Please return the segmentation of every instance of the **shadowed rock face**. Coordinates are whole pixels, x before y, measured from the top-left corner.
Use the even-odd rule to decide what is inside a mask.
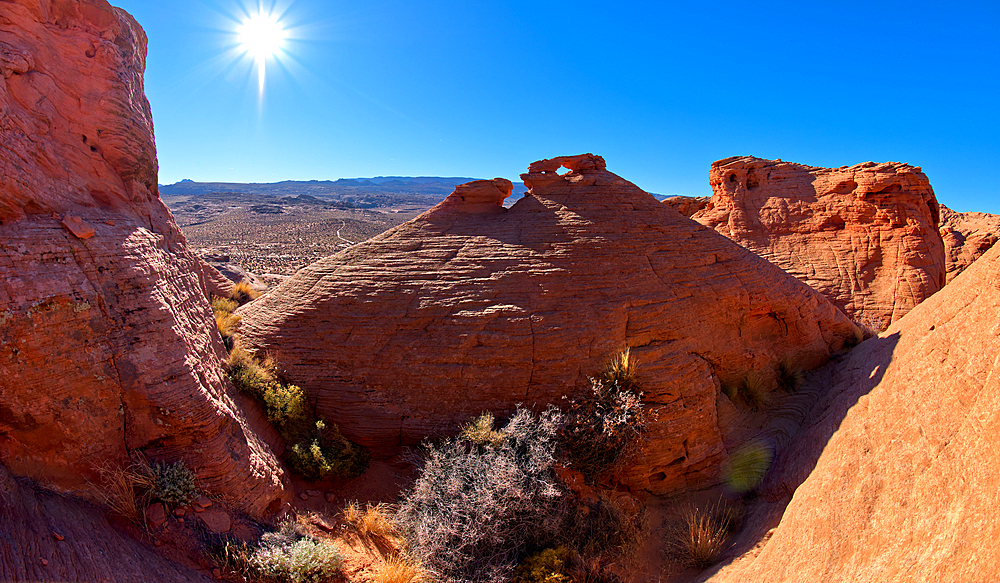
[[[257,434],[277,439],[266,423],[247,419],[220,368],[224,353],[207,301],[204,263],[193,254],[156,192],[157,169],[150,112],[142,88],[146,38],[131,16],[101,0],[20,0],[0,4],[0,317],[0,460],[14,474],[30,477],[55,490],[89,491],[96,480],[95,465],[125,460],[130,452],[140,449],[155,459],[186,461],[206,488],[259,517],[271,503],[286,498],[283,469]]]
[[[542,407],[583,391],[608,356],[629,345],[639,362],[648,405],[659,411],[648,447],[630,479],[633,486],[661,493],[710,479],[725,456],[716,414],[719,380],[731,381],[757,369],[770,376],[781,357],[794,353],[813,366],[824,361],[857,331],[847,318],[818,293],[743,248],[675,212],[629,182],[607,171],[602,157],[587,155],[535,162],[522,178],[532,191],[507,210],[498,205],[510,190],[507,181],[482,181],[458,187],[455,194],[417,219],[305,268],[264,297],[242,308],[244,340],[253,348],[272,352],[293,380],[315,396],[319,413],[340,426],[345,435],[385,455],[430,436],[454,433],[463,422],[487,409],[502,414],[520,403]]]
[[[947,278],[949,283],[967,267],[994,246],[1000,238],[1000,215],[975,212],[959,213],[941,205],[941,223],[940,230],[946,250]]]
[[[829,392],[811,414],[811,420],[789,451],[778,458],[760,498],[788,505],[769,539],[710,579],[714,583],[753,581],[783,582],[816,581],[993,581],[1000,570],[1000,522],[996,520],[1000,466],[996,463],[1000,438],[1000,247],[994,247],[946,286],[880,335],[859,345],[828,376]]]
[[[867,163],[833,169],[738,156],[714,162],[709,175],[714,193],[706,208],[695,213],[692,218],[739,243],[823,293],[851,317],[881,326],[896,320],[945,285],[944,246],[937,228],[939,221],[938,204],[926,176],[918,168],[898,163]]]

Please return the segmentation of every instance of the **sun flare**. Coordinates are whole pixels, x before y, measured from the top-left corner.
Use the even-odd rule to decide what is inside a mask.
[[[261,11],[244,19],[237,29],[238,41],[242,50],[253,58],[256,64],[258,72],[259,90],[263,93],[265,81],[266,60],[276,56],[282,51],[287,35],[286,31],[274,14],[269,14]]]

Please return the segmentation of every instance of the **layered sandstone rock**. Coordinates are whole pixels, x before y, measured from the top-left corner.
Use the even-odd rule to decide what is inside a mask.
[[[204,263],[192,253],[156,191],[157,170],[150,112],[142,88],[146,38],[131,16],[101,0],[22,0],[0,3],[0,315],[0,460],[13,474],[27,476],[57,490],[92,491],[100,464],[122,462],[137,449],[157,460],[184,460],[207,490],[258,516],[286,499],[283,470],[257,432],[269,439],[277,438],[267,424],[248,421],[222,371],[223,350],[206,298],[210,283],[204,276]]]
[[[685,216],[690,217],[699,211],[707,207],[711,197],[670,196],[664,199],[662,203],[672,208]]]
[[[945,581],[993,581],[1000,572],[1000,522],[995,519],[1000,498],[1000,467],[997,463],[1000,436],[1000,247],[994,247],[940,292],[928,299],[876,338],[864,342],[828,374],[829,393],[812,414],[812,422],[777,463],[761,497],[777,504],[790,503],[773,521],[774,533],[751,552],[709,579],[713,582],[885,581],[904,582]]]
[[[941,219],[940,232],[945,246],[948,283],[952,280],[974,261],[995,245],[1000,237],[1000,215],[972,212],[959,213],[941,205]]]
[[[944,247],[938,230],[939,206],[926,176],[918,168],[898,163],[866,163],[833,169],[747,157],[735,157],[714,162],[709,175],[714,194],[706,207],[691,218],[717,231],[778,266],[824,294],[851,317],[880,327],[901,317],[945,284]]]
[[[711,478],[725,454],[716,414],[719,380],[731,382],[756,369],[773,378],[777,361],[792,353],[808,364],[818,365],[857,333],[854,325],[822,296],[755,255],[677,213],[627,181],[607,171],[600,156],[584,155],[536,162],[522,178],[531,191],[507,210],[500,205],[512,188],[507,180],[479,181],[460,186],[445,201],[418,218],[302,270],[266,296],[241,309],[245,343],[275,356],[292,380],[316,396],[318,411],[354,440],[384,455],[428,437],[455,432],[458,425],[487,409],[502,414],[518,403],[541,406],[584,391],[607,357],[627,346],[638,359],[647,402],[659,412],[645,456],[632,477],[633,485],[660,493]]]
[[[126,535],[108,521],[99,509],[50,493],[38,491],[19,483],[0,464],[0,531],[3,535],[0,545],[0,581],[50,582],[97,581],[124,583],[153,580],[165,583],[208,583],[214,580],[200,572],[165,559],[149,546]]]

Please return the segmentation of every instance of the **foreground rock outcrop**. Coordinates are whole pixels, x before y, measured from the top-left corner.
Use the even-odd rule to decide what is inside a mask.
[[[812,421],[776,463],[761,498],[785,509],[772,517],[773,532],[762,544],[711,578],[711,582],[887,581],[902,582],[945,581],[993,582],[1000,571],[1000,525],[995,516],[1000,497],[1000,466],[996,463],[1000,438],[1000,247],[994,247],[940,292],[925,301],[879,336],[863,343],[828,373],[829,391],[811,415]]]
[[[634,486],[661,493],[710,478],[725,455],[716,414],[719,382],[733,382],[756,370],[773,379],[776,363],[789,354],[815,366],[856,336],[856,327],[824,297],[755,255],[669,209],[632,184],[606,170],[602,157],[586,155],[535,162],[522,178],[531,191],[507,210],[501,206],[513,187],[504,179],[463,184],[442,203],[414,220],[306,268],[262,298],[242,308],[244,343],[274,355],[292,380],[315,395],[319,413],[339,425],[346,436],[384,455],[428,437],[455,432],[458,425],[483,411],[509,412],[516,403],[543,405],[580,392],[609,356],[627,346],[638,359],[647,402],[659,412],[645,456],[632,479]]]
[[[0,462],[12,472],[55,490],[94,493],[99,465],[122,463],[137,451],[157,460],[183,460],[195,471],[202,487],[257,517],[287,500],[284,471],[264,441],[277,439],[267,424],[247,418],[221,368],[224,351],[205,296],[211,283],[157,194],[157,168],[150,111],[142,89],[146,39],[141,27],[126,13],[102,0],[22,0],[0,3],[0,271]]]
[[[920,168],[898,163],[867,163],[833,169],[747,157],[734,157],[714,162],[709,175],[714,194],[706,207],[691,218],[721,233],[820,291],[852,318],[880,327],[896,320],[945,285],[944,246],[938,231],[939,209],[932,188]]]
[[[941,219],[940,232],[945,245],[947,272],[947,282],[951,281],[974,261],[983,255],[996,244],[1000,236],[1000,215],[975,212],[955,212],[941,204]]]

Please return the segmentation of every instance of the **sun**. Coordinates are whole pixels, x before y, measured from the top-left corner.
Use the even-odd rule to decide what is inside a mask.
[[[245,18],[237,29],[238,42],[244,53],[250,55],[254,60],[258,69],[259,91],[263,93],[265,81],[266,60],[279,55],[283,48],[287,33],[277,17],[272,13],[267,13],[262,10]]]

